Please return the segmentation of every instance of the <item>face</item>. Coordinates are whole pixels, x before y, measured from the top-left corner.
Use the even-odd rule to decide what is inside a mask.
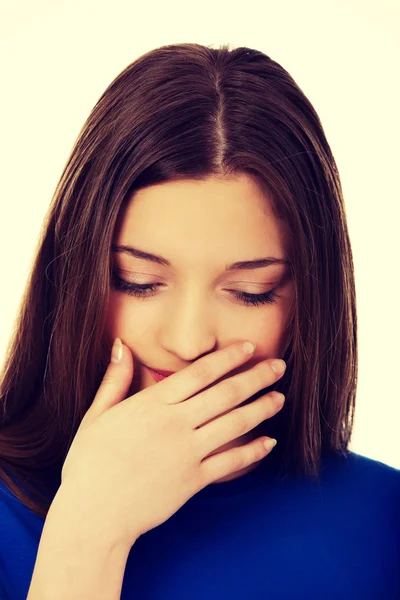
[[[207,179],[200,182],[189,180],[165,183],[137,191],[119,217],[113,242],[113,249],[121,245],[163,257],[165,265],[135,256],[132,250],[113,250],[112,257],[114,272],[107,322],[107,332],[111,340],[118,336],[130,348],[134,360],[135,372],[129,395],[157,384],[148,367],[158,370],[178,371],[188,366],[202,356],[240,340],[249,340],[256,344],[256,354],[244,365],[226,375],[223,379],[245,370],[264,359],[280,357],[284,342],[284,331],[293,297],[293,286],[288,263],[252,268],[226,268],[234,263],[268,257],[287,259],[288,237],[284,223],[273,216],[270,203],[252,179],[244,175],[230,180]],[[212,454],[249,442],[257,436],[254,430],[215,450]],[[233,479],[256,467],[258,463],[217,481]]]

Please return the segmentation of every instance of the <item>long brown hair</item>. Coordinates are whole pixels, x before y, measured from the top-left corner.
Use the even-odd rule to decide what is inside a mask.
[[[227,178],[244,173],[254,178],[273,202],[274,213],[286,223],[293,241],[289,256],[296,297],[287,327],[287,341],[283,355],[288,368],[278,387],[287,396],[282,415],[285,424],[278,444],[288,469],[316,477],[322,452],[327,449],[347,455],[353,424],[357,376],[357,329],[354,272],[342,191],[336,164],[314,108],[286,70],[262,52],[244,47],[230,49],[227,44],[217,49],[196,44],[175,44],[152,50],[133,62],[114,79],[97,102],[83,127],[64,168],[44,222],[30,274],[7,350],[0,381],[0,478],[29,509],[45,518],[60,479],[62,465],[81,421],[97,392],[109,360],[110,340],[106,339],[105,322],[112,275],[111,248],[114,230],[120,211],[135,191],[146,186],[181,179]]]

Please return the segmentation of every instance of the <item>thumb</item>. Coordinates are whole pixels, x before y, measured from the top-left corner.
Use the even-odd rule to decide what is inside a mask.
[[[95,419],[110,408],[125,399],[132,381],[134,370],[134,362],[132,354],[129,348],[117,337],[114,341],[111,353],[111,359],[94,399],[85,416],[86,424]]]

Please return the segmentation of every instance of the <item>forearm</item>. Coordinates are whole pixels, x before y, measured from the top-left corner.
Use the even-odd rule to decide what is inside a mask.
[[[70,514],[57,504],[56,498],[49,510],[42,533],[28,595],[26,600],[94,600],[119,600],[121,592],[126,563],[131,548],[123,545],[109,542],[98,536],[92,525],[88,528],[77,523]]]

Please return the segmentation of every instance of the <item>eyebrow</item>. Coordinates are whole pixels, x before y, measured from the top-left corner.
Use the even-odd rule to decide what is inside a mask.
[[[255,269],[278,264],[289,264],[289,261],[283,258],[269,257],[259,258],[253,260],[239,261],[229,265],[226,265],[225,271],[229,272],[230,271],[242,269]],[[172,267],[171,263],[165,258],[130,246],[122,245],[112,245],[112,250],[115,252],[125,253],[137,258],[146,260],[167,267]]]

